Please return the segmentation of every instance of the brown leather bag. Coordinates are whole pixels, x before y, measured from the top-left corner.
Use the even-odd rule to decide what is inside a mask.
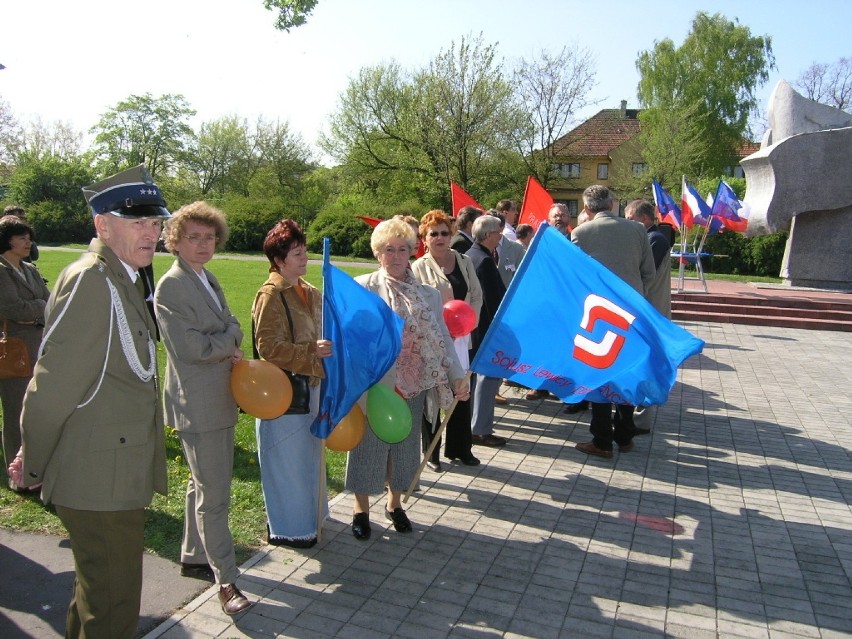
[[[0,332],[0,379],[10,379],[24,377],[30,377],[33,372],[33,368],[31,364],[26,343],[20,338],[8,336],[8,320],[4,320],[2,332]]]

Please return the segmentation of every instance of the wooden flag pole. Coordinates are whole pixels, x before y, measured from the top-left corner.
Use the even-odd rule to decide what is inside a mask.
[[[458,403],[458,399],[454,399],[453,403],[449,407],[438,429],[433,437],[413,478],[407,490],[402,499],[402,503],[407,503],[416,486],[428,460],[429,460],[435,448],[438,444],[445,429]],[[472,372],[468,371],[464,379],[465,384],[469,383]]]

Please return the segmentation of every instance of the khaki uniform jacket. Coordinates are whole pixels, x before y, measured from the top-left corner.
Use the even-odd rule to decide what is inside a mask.
[[[156,313],[168,359],[165,375],[164,394],[164,408],[166,423],[183,432],[199,433],[231,428],[237,423],[238,411],[230,389],[231,358],[242,342],[243,334],[238,321],[229,310],[222,290],[215,276],[205,269],[204,273],[221,306],[221,311],[198,275],[183,259],[179,258],[158,282],[154,296]]]
[[[438,290],[444,303],[454,299],[452,287],[448,279],[438,264],[429,253],[413,262],[412,267],[413,272],[421,282]],[[449,249],[458,262],[462,274],[467,284],[468,291],[464,301],[470,304],[476,315],[477,323],[482,303],[482,290],[472,262],[468,257],[453,250]]]
[[[21,422],[23,439],[23,475],[25,486],[43,482],[42,501],[80,510],[113,511],[140,509],[150,504],[154,492],[167,493],[163,419],[156,375],[144,383],[130,367],[122,347],[107,280],[117,289],[131,334],[132,344],[144,369],[150,366],[149,342],[155,335],[154,323],[142,297],[114,252],[96,238],[87,252],[61,273],[47,305],[44,350],[38,361],[25,398]]]
[[[309,386],[317,386],[325,375],[321,359],[316,356],[316,343],[321,337],[322,300],[321,293],[306,281],[300,279],[299,283],[306,292],[308,304],[307,308],[292,284],[276,272],[271,272],[267,280],[257,292],[252,309],[255,346],[260,357],[285,370],[310,376]],[[294,342],[284,305],[281,298],[282,293],[286,299],[293,322],[293,332],[296,338]]]
[[[8,320],[8,336],[22,338],[27,346],[31,363],[36,361],[38,348],[41,341],[44,323],[46,303],[49,297],[49,292],[37,268],[30,263],[20,262],[24,272],[24,278],[20,277],[9,262],[0,256],[0,329],[2,329],[2,320]]]

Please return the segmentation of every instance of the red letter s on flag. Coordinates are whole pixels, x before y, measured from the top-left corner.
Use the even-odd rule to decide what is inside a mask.
[[[595,342],[588,338],[579,334],[575,335],[573,357],[578,360],[594,368],[603,369],[607,368],[614,362],[621,350],[625,341],[625,337],[616,333],[611,330],[607,330],[600,342]],[[584,305],[584,313],[580,328],[591,333],[598,321],[606,322],[626,332],[636,317],[607,299],[591,293],[586,299]]]

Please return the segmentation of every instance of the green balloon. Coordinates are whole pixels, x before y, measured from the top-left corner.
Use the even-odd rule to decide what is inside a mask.
[[[412,415],[407,403],[393,390],[381,384],[377,384],[369,389],[367,396],[367,414],[370,427],[375,435],[385,443],[394,444],[402,441],[410,434],[412,427]]]

